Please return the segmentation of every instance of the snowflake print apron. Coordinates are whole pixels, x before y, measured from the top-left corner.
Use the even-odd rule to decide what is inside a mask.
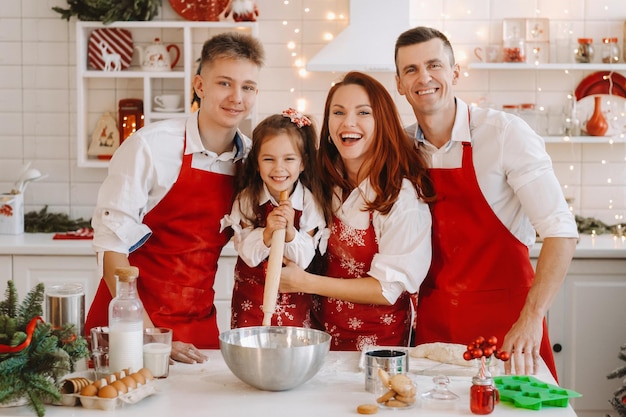
[[[320,297],[314,308],[315,320],[332,336],[331,350],[362,350],[370,345],[389,346],[408,346],[411,323],[411,301],[408,293],[404,292],[398,299],[395,304],[390,306],[353,303],[329,297]],[[352,279],[366,276],[374,256],[378,251],[378,245],[372,221],[372,213],[370,213],[370,221],[367,230],[356,229],[340,221],[337,217],[333,218],[328,246],[328,267],[325,275],[341,279]]]
[[[242,259],[238,258],[235,268],[234,276],[235,280],[231,305],[231,328],[262,326],[263,316],[262,307],[266,272],[267,268],[267,258],[255,267],[248,266]],[[281,326],[311,327],[311,321],[312,295],[301,293],[278,293],[275,311],[270,325]],[[268,201],[264,206],[265,217],[261,222],[261,227],[265,227],[265,220],[274,207],[272,203]],[[298,230],[302,212],[301,210],[295,210],[294,227]]]

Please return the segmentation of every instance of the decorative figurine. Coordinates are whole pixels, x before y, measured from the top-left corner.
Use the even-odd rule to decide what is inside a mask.
[[[233,20],[237,22],[248,21],[255,21],[259,14],[257,6],[255,0],[231,0],[225,11],[225,17],[228,17],[232,11],[233,16]]]
[[[110,159],[113,154],[120,144],[120,140],[119,131],[115,119],[109,112],[105,112],[96,123],[95,129],[92,135],[92,140],[88,150],[88,155],[96,156],[100,159]]]

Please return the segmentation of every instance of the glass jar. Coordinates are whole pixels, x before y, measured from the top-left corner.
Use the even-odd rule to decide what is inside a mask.
[[[470,409],[473,414],[484,415],[492,413],[494,410],[495,406],[499,401],[499,394],[492,378],[488,376],[476,376],[472,378],[472,385],[470,389]]]
[[[503,61],[511,63],[521,63],[526,61],[525,45],[525,41],[522,39],[514,36],[504,41],[503,48]]]
[[[594,53],[593,42],[593,38],[578,38],[578,46],[575,52],[575,59],[577,63],[589,63],[593,61]]]
[[[616,63],[620,61],[620,50],[619,50],[616,37],[609,38],[602,38],[602,53],[601,55],[603,63]]]

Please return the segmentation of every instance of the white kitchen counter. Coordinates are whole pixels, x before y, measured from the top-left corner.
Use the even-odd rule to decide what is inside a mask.
[[[54,233],[25,233],[20,235],[6,235],[0,234],[0,255],[96,255],[92,248],[92,240],[53,240]],[[231,244],[224,248],[222,254],[228,256],[237,256]]]
[[[242,382],[230,372],[223,360],[219,350],[209,350],[209,361],[203,364],[189,365],[177,363],[170,368],[170,376],[165,380],[157,381],[159,385],[157,393],[132,405],[126,405],[115,410],[115,416],[141,416],[160,417],[183,416],[281,417],[294,416],[304,417],[321,416],[336,417],[357,415],[356,408],[359,404],[374,403],[374,395],[364,391],[364,373],[358,369],[359,352],[329,352],[325,363],[319,373],[306,383],[290,391],[272,392],[258,390]],[[450,390],[461,396],[453,409],[434,409],[418,403],[414,409],[396,412],[406,416],[421,415],[451,417],[472,415],[469,410],[469,390],[472,376],[451,376]],[[508,403],[500,403],[490,416],[497,417],[521,416],[562,417],[576,417],[572,407],[545,407],[539,411],[516,408]],[[46,417],[65,416],[85,416],[102,417],[111,413],[100,410],[91,410],[79,407],[46,406]],[[410,370],[418,385],[418,393],[426,392],[433,387],[432,376],[417,375]],[[24,406],[14,408],[0,409],[0,416],[34,416],[33,411]],[[537,377],[548,383],[555,383],[544,364]],[[380,410],[378,415],[395,415],[394,411]]]
[[[0,235],[0,255],[94,255],[90,240],[52,240],[54,234],[42,233],[27,233],[20,235]],[[587,235],[581,235],[574,257],[579,258],[626,258],[626,237],[618,238],[607,234],[595,236]],[[230,242],[221,253],[226,256],[237,256]],[[540,241],[531,249],[530,254],[532,258],[537,258],[541,247]]]

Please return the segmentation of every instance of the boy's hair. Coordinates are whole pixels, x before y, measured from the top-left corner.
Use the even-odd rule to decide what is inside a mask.
[[[214,36],[204,43],[201,54],[200,66],[197,73],[199,73],[202,66],[209,65],[217,59],[225,58],[236,59],[243,59],[248,60],[260,67],[264,65],[265,54],[263,46],[258,39],[248,34],[240,32],[226,32]]]
[[[322,203],[320,177],[317,173],[317,131],[313,123],[300,126],[288,116],[281,114],[274,114],[267,117],[256,126],[252,135],[252,146],[237,180],[236,193],[239,197],[243,197],[250,201],[256,217],[245,221],[256,227],[260,227],[260,221],[265,221],[264,213],[260,213],[259,198],[263,189],[263,182],[259,173],[258,158],[261,146],[268,139],[283,133],[287,134],[302,157],[303,170],[298,177],[303,186],[309,189],[318,205]],[[310,122],[311,117],[307,116]]]

